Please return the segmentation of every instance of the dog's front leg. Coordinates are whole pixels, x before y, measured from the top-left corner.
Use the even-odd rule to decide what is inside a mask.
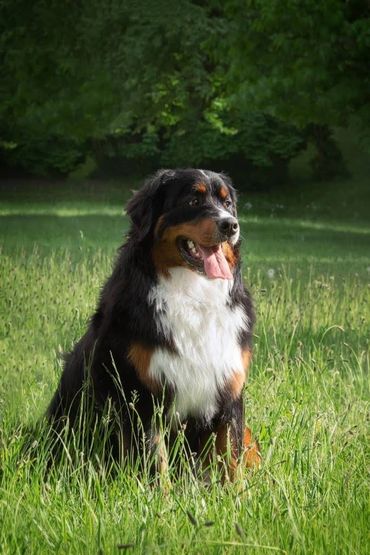
[[[202,461],[205,468],[216,459],[224,479],[234,481],[239,471],[242,472],[245,467],[254,467],[259,466],[261,460],[258,443],[252,440],[250,429],[244,426],[244,405],[241,395],[216,422],[213,428],[203,435],[201,441]]]
[[[149,471],[151,475],[158,479],[160,486],[164,491],[168,491],[171,487],[171,483],[169,475],[169,464],[168,447],[166,443],[166,435],[162,425],[158,423],[157,419],[153,419],[153,421],[148,435],[147,448],[149,459]]]
[[[215,451],[218,463],[221,469],[225,479],[233,481],[236,477],[243,448],[242,439],[242,432],[244,424],[241,412],[238,406],[238,410],[233,411],[231,418],[225,421],[220,422],[215,431]]]
[[[163,432],[156,429],[151,429],[149,437],[148,446],[149,455],[150,459],[150,468],[155,470],[153,472],[163,475],[168,472],[168,454],[164,436]]]
[[[198,453],[200,456],[201,464],[207,478],[208,473],[214,463],[216,463],[223,476],[223,480],[233,480],[235,476],[243,450],[243,429],[244,425],[243,406],[242,398],[240,397],[232,402],[214,421],[211,427],[203,431],[199,437],[199,444]]]

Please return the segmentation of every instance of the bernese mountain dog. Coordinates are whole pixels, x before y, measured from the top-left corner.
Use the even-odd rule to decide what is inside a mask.
[[[126,243],[121,247],[112,273],[102,289],[99,302],[86,333],[66,358],[59,385],[47,411],[47,417],[58,434],[67,421],[69,429],[76,429],[81,421],[82,399],[87,392],[96,419],[101,418],[108,405],[115,416],[110,446],[114,458],[137,457],[148,446],[152,453],[161,452],[159,466],[164,466],[160,424],[157,417],[159,411],[170,430],[167,452],[175,436],[182,430],[190,453],[202,461],[201,466],[210,461],[210,455],[224,462],[227,474],[233,476],[237,467],[256,464],[259,460],[258,444],[251,439],[250,430],[244,426],[243,389],[251,357],[254,314],[250,296],[242,281],[240,254],[240,228],[237,218],[236,193],[231,181],[226,175],[197,169],[158,170],[128,202],[127,211],[131,224]],[[137,439],[141,432],[145,441]]]

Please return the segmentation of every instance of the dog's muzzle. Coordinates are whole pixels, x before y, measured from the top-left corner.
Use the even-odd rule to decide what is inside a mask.
[[[237,219],[233,217],[220,218],[216,223],[219,231],[224,240],[231,239],[238,233],[239,229],[239,225]]]

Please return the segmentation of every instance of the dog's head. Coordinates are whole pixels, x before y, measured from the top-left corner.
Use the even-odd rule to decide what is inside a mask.
[[[127,206],[127,212],[132,221],[132,235],[136,241],[147,244],[151,250],[154,263],[158,272],[166,274],[171,267],[182,266],[205,275],[210,279],[231,279],[237,256],[236,252],[240,234],[238,221],[236,215],[236,193],[229,178],[222,174],[196,169],[161,170],[145,183],[144,187],[134,195]]]

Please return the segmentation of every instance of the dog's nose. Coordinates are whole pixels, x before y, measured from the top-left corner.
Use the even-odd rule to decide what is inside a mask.
[[[229,218],[224,218],[218,221],[218,227],[221,234],[229,238],[230,238],[238,232],[239,226],[237,221],[236,218],[232,217],[227,217]]]

